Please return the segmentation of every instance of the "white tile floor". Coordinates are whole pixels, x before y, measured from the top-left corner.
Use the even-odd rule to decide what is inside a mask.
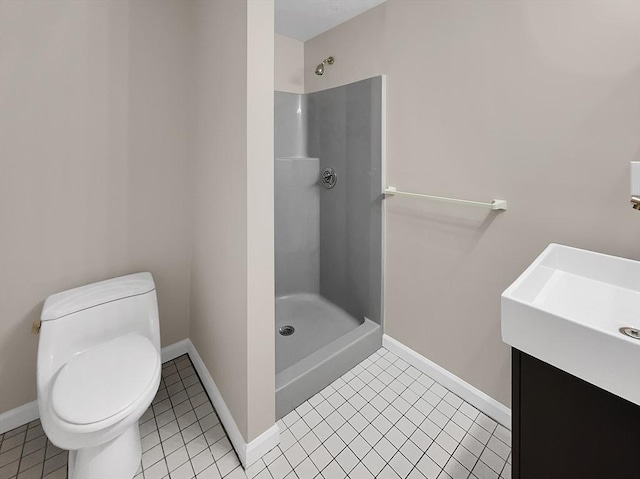
[[[143,454],[140,472],[135,479],[285,479],[400,478],[423,479],[510,479],[511,435],[509,431],[385,349],[381,349],[277,423],[281,429],[281,444],[244,472],[187,355],[163,364],[163,381],[151,407],[140,420]],[[55,447],[45,437],[39,421],[0,435],[0,479],[66,479],[67,453]]]

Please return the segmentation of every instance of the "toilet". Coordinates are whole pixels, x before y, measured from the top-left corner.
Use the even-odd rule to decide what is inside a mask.
[[[138,421],[151,403],[158,389],[161,373],[160,339],[157,300],[154,281],[150,273],[137,273],[84,286],[52,295],[45,302],[42,310],[37,362],[37,387],[39,412],[42,425],[50,441],[60,448],[69,450],[69,479],[132,479],[140,466],[141,450]]]

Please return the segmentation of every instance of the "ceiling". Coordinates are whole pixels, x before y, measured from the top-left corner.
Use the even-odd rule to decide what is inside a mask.
[[[297,39],[304,42],[376,6],[384,2],[386,0],[275,0],[275,32],[288,37]]]

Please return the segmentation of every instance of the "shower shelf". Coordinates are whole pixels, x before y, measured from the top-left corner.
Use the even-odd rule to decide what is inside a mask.
[[[400,191],[393,186],[388,186],[385,190],[385,196],[401,196],[425,199],[443,202],[465,205],[479,207],[487,208],[498,211],[506,211],[508,206],[507,200],[495,199],[490,202],[480,202],[460,199],[436,196]]]

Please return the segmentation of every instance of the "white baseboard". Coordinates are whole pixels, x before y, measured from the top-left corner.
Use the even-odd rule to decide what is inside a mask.
[[[221,394],[203,361],[192,342],[188,340],[188,352],[195,369],[199,375],[205,389],[208,394],[234,448],[242,465],[246,468],[250,466],[270,450],[279,444],[280,438],[280,433],[279,428],[276,424],[249,443],[246,443],[236,423]]]
[[[245,461],[242,465],[246,468],[252,465],[280,443],[280,430],[278,425],[274,424],[273,426],[256,438],[247,444],[246,445]]]
[[[383,347],[394,353],[402,359],[433,379],[469,403],[488,416],[492,418],[507,428],[511,430],[511,410],[504,405],[484,393],[455,375],[443,368],[396,340],[385,334],[383,337]]]
[[[16,408],[10,410],[4,413],[0,414],[0,434],[2,434],[13,429],[21,426],[39,418],[39,413],[37,401],[32,401]]]
[[[182,355],[187,354],[190,342],[190,339],[185,339],[167,346],[166,346],[161,349],[161,359],[162,363],[172,360]]]

